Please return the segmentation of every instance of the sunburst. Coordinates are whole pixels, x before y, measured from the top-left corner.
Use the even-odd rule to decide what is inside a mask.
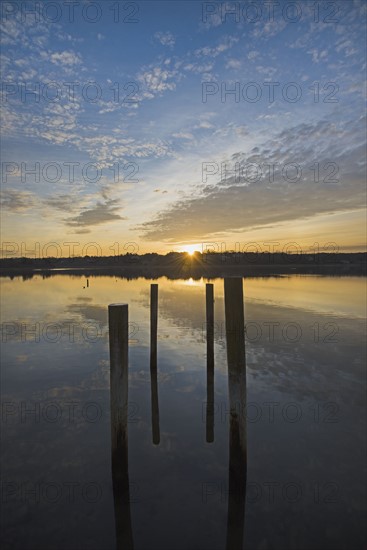
[[[193,244],[195,245],[188,245],[184,247],[183,247],[182,251],[187,253],[188,255],[193,256],[195,252],[199,251],[201,246]]]

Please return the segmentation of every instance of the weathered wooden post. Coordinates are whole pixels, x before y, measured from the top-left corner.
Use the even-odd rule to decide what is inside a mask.
[[[116,549],[121,550],[133,550],[133,544],[131,520],[128,468],[128,304],[110,304],[108,308],[109,329],[110,365],[111,438],[112,475],[114,502],[116,537]]]
[[[158,284],[151,284],[150,301],[150,363],[151,385],[151,401],[152,423],[152,436],[153,444],[159,445],[160,441],[159,412],[158,392],[157,369],[157,334],[158,312]]]
[[[244,319],[242,278],[224,278],[225,300],[225,313],[228,369],[230,417],[229,454],[228,510],[227,531],[227,550],[242,550],[244,530],[246,489],[247,461],[246,399],[246,371]]]
[[[108,308],[109,320],[110,371],[111,407],[111,430],[112,452],[127,447],[127,426],[128,404],[128,304],[110,304]]]
[[[206,415],[206,441],[209,443],[214,441],[214,285],[207,283],[206,286],[206,328],[207,350],[207,392]]]

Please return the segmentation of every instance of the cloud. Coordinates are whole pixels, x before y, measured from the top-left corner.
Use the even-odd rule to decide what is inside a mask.
[[[36,200],[35,195],[31,193],[26,191],[22,191],[11,189],[5,189],[1,192],[0,199],[0,203],[2,208],[11,212],[18,213],[24,212],[32,208],[36,204]]]
[[[194,126],[194,129],[213,129],[215,126],[208,121],[204,120],[202,122],[201,120],[199,124]]]
[[[277,73],[277,69],[273,67],[266,67],[259,65],[261,66],[256,66],[256,71],[261,74],[268,78],[272,78]]]
[[[275,36],[283,31],[287,26],[286,20],[282,17],[278,17],[265,23],[265,25],[263,20],[258,21],[254,23],[255,28],[252,33],[254,37],[259,38],[263,37],[264,38],[269,38]]]
[[[251,51],[247,54],[247,58],[250,60],[253,60],[260,56],[260,52],[253,50]]]
[[[306,53],[312,54],[312,60],[314,63],[318,63],[323,60],[327,59],[328,50],[324,50],[320,51],[315,48],[314,48],[310,50]]]
[[[164,32],[160,31],[155,33],[154,38],[158,41],[163,45],[166,46],[173,47],[175,43],[175,39],[174,35],[170,32],[168,31]]]
[[[42,200],[44,205],[54,209],[59,210],[63,212],[71,212],[75,209],[76,205],[75,198],[69,195],[60,195],[53,197],[48,197]]]
[[[118,212],[120,209],[119,201],[116,199],[110,199],[103,202],[99,202],[94,206],[84,210],[78,215],[74,217],[66,218],[64,221],[68,227],[86,227],[99,225],[117,220],[126,220]]]
[[[199,123],[194,126],[193,129],[203,129],[207,130],[215,128],[215,127],[210,121],[214,116],[215,118],[216,113],[212,112],[206,112],[208,113],[204,113],[199,116]]]
[[[238,37],[230,36],[225,36],[222,40],[217,46],[212,47],[206,46],[202,48],[195,50],[194,54],[198,57],[212,57],[214,58],[231,48],[236,43],[240,40]]]
[[[82,234],[86,234],[91,233],[91,230],[89,229],[84,228],[82,229],[78,229],[74,230],[71,232],[68,233]]]
[[[240,69],[242,65],[241,61],[237,59],[229,59],[226,64],[226,68],[235,69]]]
[[[82,61],[80,55],[72,51],[64,51],[62,52],[56,52],[51,54],[50,57],[51,62],[57,65],[70,67],[71,66],[79,65]]]
[[[206,73],[210,72],[213,68],[214,64],[210,62],[205,64],[199,63],[189,63],[187,64],[182,68],[186,71],[188,71],[199,74]]]
[[[138,75],[138,80],[144,85],[143,96],[145,98],[152,98],[156,95],[160,95],[167,90],[172,92],[176,87],[176,78],[179,73],[175,70],[171,70],[166,67],[157,66],[153,66]]]
[[[188,132],[180,132],[172,134],[173,137],[180,139],[192,140],[194,139],[194,135],[192,133]]]
[[[274,225],[289,221],[311,218],[315,215],[361,209],[365,201],[365,166],[362,162],[364,146],[364,124],[362,120],[357,123],[349,122],[337,125],[324,120],[314,123],[304,123],[281,132],[272,139],[253,149],[247,155],[243,152],[235,153],[224,177],[217,176],[218,181],[196,187],[193,193],[174,203],[158,214],[156,218],[141,225],[142,237],[152,241],[176,242],[190,239],[200,241],[219,233],[244,231],[262,226]],[[296,163],[302,168],[302,177],[297,181],[290,181],[295,174],[290,169],[288,179],[282,176],[282,168],[288,163]],[[269,181],[266,168],[268,164],[280,167],[273,182]],[[336,182],[329,182],[330,170],[329,162],[338,167]],[[319,161],[320,174],[319,182],[315,181],[314,173],[309,167]],[[242,169],[242,178],[238,181],[230,170],[234,168],[236,162]],[[262,168],[262,176],[256,181],[257,172],[255,163]],[[221,158],[216,163],[221,167]]]

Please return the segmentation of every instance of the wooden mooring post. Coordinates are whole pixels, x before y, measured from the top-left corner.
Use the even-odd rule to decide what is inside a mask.
[[[112,477],[113,487],[116,537],[116,550],[133,550],[133,541],[131,521],[128,467],[128,304],[110,304],[108,308],[110,363],[111,440]]]
[[[214,285],[207,282],[206,287],[206,330],[207,352],[207,391],[206,414],[206,440],[209,444],[214,441]]]
[[[242,278],[224,278],[225,304],[225,315],[227,350],[229,397],[230,418],[229,437],[229,464],[227,538],[226,546],[227,550],[242,550],[244,531],[247,469],[247,441],[246,418],[246,370],[243,293],[243,287]]]
[[[160,442],[159,409],[158,392],[157,367],[157,336],[158,314],[158,284],[151,284],[150,299],[150,364],[151,386],[151,403],[152,425],[152,438],[153,444],[158,445]]]

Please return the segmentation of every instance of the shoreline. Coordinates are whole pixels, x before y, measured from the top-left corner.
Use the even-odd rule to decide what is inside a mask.
[[[367,276],[366,264],[337,264],[311,265],[307,264],[271,265],[262,264],[252,265],[246,265],[206,266],[202,265],[190,266],[146,266],[142,265],[118,266],[110,266],[52,267],[46,268],[28,267],[0,267],[0,277],[19,277],[31,278],[37,275],[49,277],[59,275],[90,276],[111,276],[122,278],[140,278],[153,279],[165,276],[170,279],[181,279],[220,278],[228,276],[258,277],[265,276],[298,275],[358,276]]]

